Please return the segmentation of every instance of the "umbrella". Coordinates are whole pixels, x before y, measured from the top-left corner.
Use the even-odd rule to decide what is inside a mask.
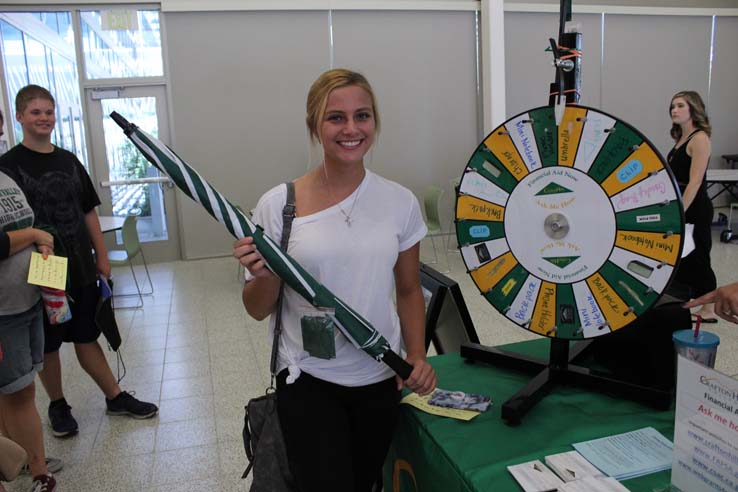
[[[255,246],[271,271],[314,306],[333,310],[332,319],[341,332],[357,347],[377,360],[385,363],[404,380],[412,373],[412,366],[392,351],[388,342],[372,325],[316,280],[264,233],[262,228],[254,223],[162,142],[143,131],[116,112],[109,115],[124,131],[127,136],[151,164],[170,177],[183,192],[204,207],[207,212],[226,227],[235,238],[253,237]]]

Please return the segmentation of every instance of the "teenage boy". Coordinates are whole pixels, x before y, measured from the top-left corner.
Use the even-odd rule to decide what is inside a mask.
[[[82,368],[89,374],[105,395],[108,415],[127,415],[141,419],[153,417],[159,411],[156,405],[138,400],[120,388],[97,341],[100,332],[94,320],[95,307],[98,299],[97,276],[110,277],[110,267],[95,207],[101,203],[87,172],[75,155],[52,144],[51,135],[55,126],[55,100],[49,91],[37,85],[29,85],[20,90],[16,97],[16,118],[23,130],[23,141],[0,157],[0,169],[13,178],[24,191],[38,220],[53,227],[58,232],[62,246],[68,258],[69,287],[67,291],[73,319],[65,323],[51,326],[44,318],[44,369],[38,374],[50,399],[48,412],[53,432],[56,437],[72,436],[78,432],[78,425],[63,394],[59,349],[62,342],[73,342],[78,360]]]

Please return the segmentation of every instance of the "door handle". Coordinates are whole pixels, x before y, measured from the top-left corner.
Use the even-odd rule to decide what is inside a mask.
[[[145,178],[140,178],[120,180],[106,181],[101,181],[99,186],[105,187],[126,185],[145,184],[151,184],[160,183],[165,184],[171,188],[175,185],[168,177],[147,177]]]

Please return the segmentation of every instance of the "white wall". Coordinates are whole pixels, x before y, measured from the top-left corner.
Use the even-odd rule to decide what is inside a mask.
[[[460,174],[478,138],[475,42],[475,11],[320,11],[300,11],[164,12],[175,130],[175,149],[230,199],[246,208],[254,207],[260,195],[277,184],[304,174],[308,167],[308,140],[304,122],[306,93],[314,78],[333,65],[356,69],[367,76],[376,91],[383,128],[368,164],[371,169],[412,189],[419,197],[429,184],[449,185],[450,178]],[[194,203],[181,199],[180,222],[186,259],[228,254],[232,242],[222,228]],[[451,199],[448,195],[445,205],[451,218]]]

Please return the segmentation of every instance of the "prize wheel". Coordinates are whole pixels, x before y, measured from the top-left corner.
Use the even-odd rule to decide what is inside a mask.
[[[458,188],[455,213],[457,238],[467,270],[482,294],[502,314],[523,328],[551,338],[588,339],[617,331],[637,319],[656,303],[674,275],[683,245],[684,215],[677,183],[663,158],[646,137],[630,125],[596,109],[580,106],[567,106],[561,124],[556,126],[553,106],[535,108],[510,119],[493,130],[475,150],[466,167]]]

